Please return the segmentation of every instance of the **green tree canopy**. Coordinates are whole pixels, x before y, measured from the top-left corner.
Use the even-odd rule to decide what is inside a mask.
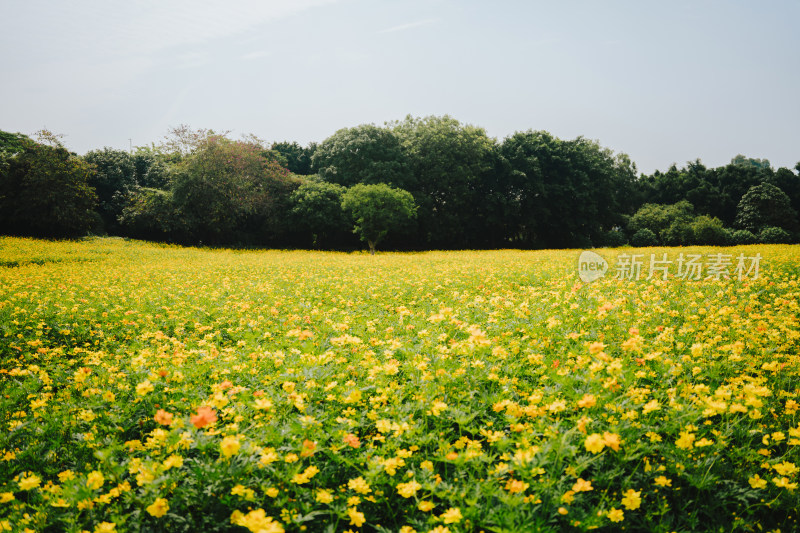
[[[69,152],[52,136],[45,132],[45,137],[52,145],[23,140],[22,149],[7,159],[5,165],[0,166],[0,232],[43,237],[72,237],[87,234],[95,219],[92,211],[98,198],[88,182],[92,173],[92,167],[80,158]]]
[[[317,147],[317,143],[310,143],[308,147],[302,147],[296,142],[291,142],[285,141],[272,143],[271,150],[281,155],[286,160],[286,167],[293,173],[299,175],[312,175],[312,157],[315,152]]]
[[[386,184],[378,184],[358,184],[348,189],[343,196],[342,209],[350,218],[353,222],[354,226],[353,232],[368,244],[371,254],[375,253],[377,244],[390,232],[404,231],[416,216],[416,208],[413,197],[409,192],[401,189],[393,188]]]
[[[128,152],[107,147],[100,150],[95,150],[88,152],[83,159],[94,166],[95,171],[91,176],[89,182],[96,192],[99,201],[98,209],[107,230],[114,231],[118,225],[117,218],[121,213],[126,202],[126,198],[138,185],[134,160]]]
[[[317,147],[312,157],[313,168],[323,180],[348,187],[361,183],[367,184],[386,183],[395,187],[408,188],[411,176],[403,149],[398,138],[393,131],[370,124],[365,124],[354,127],[341,129],[325,140]]]
[[[310,241],[313,247],[318,248],[334,243],[340,235],[347,230],[348,224],[342,209],[342,202],[346,189],[340,185],[314,180],[309,180],[304,183],[296,190],[292,194],[290,198],[291,209],[290,213],[292,222],[296,228],[310,237]]]
[[[192,240],[212,244],[229,243],[239,241],[275,242],[284,227],[289,195],[300,183],[291,178],[288,171],[264,155],[264,147],[254,142],[234,141],[222,136],[210,135],[198,144],[192,152],[184,156],[177,168],[173,180],[173,198],[177,208],[185,221]]]
[[[441,117],[431,116],[423,118],[406,117],[404,121],[394,124],[394,131],[400,139],[407,155],[414,178],[413,184],[407,188],[413,195],[419,207],[419,230],[421,234],[421,245],[446,248],[471,246],[485,222],[484,212],[485,184],[492,179],[491,173],[495,171],[496,144],[483,129],[470,125],[464,125],[446,115]]]
[[[544,131],[516,132],[504,141],[500,149],[502,156],[508,163],[508,191],[505,195],[517,205],[513,210],[518,218],[520,240],[527,245],[549,247],[584,246],[591,242],[601,242],[605,232],[624,223],[622,215],[632,212],[636,174],[635,166],[625,154],[614,155],[610,150],[600,147],[598,143],[580,137],[570,141],[561,140]]]
[[[766,227],[778,227],[790,232],[798,230],[797,213],[792,207],[789,197],[779,188],[769,183],[763,183],[749,189],[739,203],[735,224],[739,227],[757,234]]]

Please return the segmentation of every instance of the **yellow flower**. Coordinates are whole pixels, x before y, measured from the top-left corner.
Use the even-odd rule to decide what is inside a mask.
[[[602,451],[605,446],[605,442],[602,436],[598,433],[594,433],[586,437],[584,444],[586,450],[592,453],[598,453]]]
[[[642,410],[643,414],[647,414],[650,412],[660,410],[660,405],[658,401],[654,399],[648,402],[643,406]]]
[[[270,517],[268,517],[263,509],[257,509],[244,514],[237,510],[231,516],[231,522],[235,524],[246,528],[254,533],[284,533],[284,529],[280,523],[275,521]]]
[[[506,490],[511,493],[517,493],[525,491],[529,486],[529,484],[522,481],[521,480],[509,479],[506,484],[505,487]]]
[[[165,470],[169,470],[171,468],[180,468],[183,464],[183,458],[179,455],[173,454],[166,459],[163,464]]]
[[[164,498],[157,498],[154,503],[147,507],[146,509],[149,514],[155,517],[161,517],[166,514],[169,509],[168,501]]]
[[[448,408],[447,404],[441,401],[435,401],[432,406],[430,412],[432,414],[437,417],[442,412]]]
[[[86,485],[90,488],[94,490],[98,489],[103,486],[104,481],[104,477],[102,473],[98,471],[93,471],[87,475],[87,480]]]
[[[622,505],[629,510],[634,510],[639,508],[641,504],[641,491],[636,491],[632,489],[628,489],[625,493],[621,501]]]
[[[582,408],[588,408],[593,407],[596,403],[596,399],[594,395],[590,394],[585,394],[579,401],[578,399],[577,405]]]
[[[568,510],[564,507],[559,507],[557,511],[559,514],[564,515],[568,514]]]
[[[624,518],[624,514],[622,510],[613,508],[607,513],[608,518],[613,522],[621,522]]]
[[[435,507],[435,504],[429,501],[424,500],[418,503],[418,509],[424,512],[427,512],[431,510]]]
[[[357,477],[359,478],[352,479],[348,481],[348,488],[358,493],[363,494],[367,494],[372,491],[369,485],[362,477]]]
[[[145,380],[144,382],[137,384],[136,389],[136,393],[141,396],[145,396],[146,395],[154,390],[154,386],[152,384],[149,380]]]
[[[320,503],[327,504],[331,503],[334,498],[331,492],[327,490],[319,490],[316,494],[316,501]]]
[[[572,488],[572,491],[576,493],[581,492],[585,492],[593,490],[593,488],[590,481],[585,480],[582,478],[578,478],[578,479]]]
[[[268,497],[273,498],[277,497],[279,493],[279,489],[278,489],[274,487],[269,487],[271,488],[267,488],[264,492]]]
[[[227,436],[223,438],[220,444],[221,451],[224,456],[228,458],[238,453],[241,445],[239,439],[233,436]]]
[[[436,527],[430,530],[429,533],[450,533],[450,529],[444,526],[436,526]]]
[[[20,490],[30,490],[39,486],[41,482],[41,478],[32,473],[28,473],[18,480]]]
[[[798,472],[798,467],[794,464],[790,462],[787,461],[773,465],[774,470],[781,476],[790,476]]]
[[[6,503],[15,499],[13,492],[2,492],[4,493],[0,493],[0,503]]]
[[[255,494],[254,490],[246,487],[240,484],[236,484],[231,490],[231,494],[234,495],[239,496],[243,498],[248,500],[252,500],[255,498]]]
[[[362,512],[358,511],[356,507],[351,507],[346,510],[350,519],[350,525],[353,525],[357,527],[361,527],[366,520],[364,515]]]
[[[416,480],[412,480],[407,483],[399,483],[396,488],[399,494],[405,498],[409,498],[415,495],[418,490],[423,487]]]
[[[753,489],[764,489],[767,485],[767,480],[763,479],[757,474],[748,479],[749,483]]]
[[[459,508],[450,508],[439,516],[444,522],[446,524],[451,524],[460,522],[463,517],[461,513]]]
[[[676,446],[682,449],[691,449],[696,438],[694,434],[690,432],[685,431],[680,434],[679,438],[675,442]]]
[[[664,487],[670,487],[672,482],[671,481],[671,480],[662,475],[656,478],[654,482],[657,485]]]
[[[267,398],[256,398],[254,405],[255,409],[260,410],[269,410],[273,404],[271,400]]]
[[[94,533],[116,533],[116,526],[114,523],[106,522],[102,522],[94,529]]]
[[[399,531],[398,533],[417,533],[417,531],[413,528],[410,526],[402,526]]]
[[[786,488],[787,490],[792,491],[798,487],[798,483],[791,483],[787,477],[780,478],[776,477],[771,479],[776,486],[783,488]]]
[[[613,433],[605,432],[603,434],[603,443],[608,447],[615,451],[619,451],[621,443],[619,435]]]
[[[318,473],[319,469],[314,465],[308,467],[301,473],[295,474],[290,482],[297,484],[302,484],[306,483]]]

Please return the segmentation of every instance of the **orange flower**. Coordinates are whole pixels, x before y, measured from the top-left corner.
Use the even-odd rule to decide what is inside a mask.
[[[300,457],[307,457],[312,456],[317,446],[317,443],[306,439],[303,442],[303,447],[300,453]]]
[[[173,420],[173,415],[170,413],[160,408],[155,415],[154,420],[158,423],[162,425],[168,426],[172,424]]]
[[[343,441],[348,445],[354,448],[359,448],[360,446],[360,442],[359,438],[355,435],[351,433],[347,433],[343,438]]]
[[[211,407],[207,406],[202,406],[197,409],[197,414],[191,415],[190,419],[192,424],[199,429],[204,427],[216,421],[217,417],[214,411]]]

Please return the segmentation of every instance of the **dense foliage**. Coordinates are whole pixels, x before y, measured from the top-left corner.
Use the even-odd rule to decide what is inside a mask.
[[[672,275],[650,279],[610,275],[589,284],[579,282],[575,251],[442,252],[368,255],[322,252],[238,251],[182,248],[111,239],[61,243],[0,237],[0,531],[30,531],[327,532],[363,531],[417,533],[540,531],[798,531],[800,502],[800,306],[797,246],[751,246],[724,250],[731,267],[697,280]],[[719,248],[637,249],[645,257],[702,257],[708,264],[724,265]],[[761,257],[760,272],[736,276],[737,256]],[[613,270],[619,270],[625,253],[600,251]]]
[[[625,153],[615,153],[588,139],[561,140],[544,131],[518,132],[501,141],[489,137],[483,129],[446,116],[410,117],[381,126],[365,124],[340,130],[318,144],[304,146],[288,141],[267,144],[251,135],[235,141],[224,132],[178,126],[161,143],[129,153],[108,148],[90,151],[82,159],[88,166],[88,182],[98,199],[91,220],[63,227],[28,189],[43,177],[27,179],[22,146],[36,144],[22,135],[0,132],[0,177],[6,185],[3,200],[17,211],[0,215],[3,233],[24,235],[111,234],[189,244],[349,249],[360,246],[340,205],[347,190],[358,185],[384,185],[410,193],[417,217],[411,231],[399,226],[388,230],[381,247],[393,249],[546,248],[609,246],[643,243],[667,245],[730,245],[757,242],[800,242],[800,163],[793,169],[773,169],[769,161],[736,155],[727,166],[707,168],[698,160],[647,175],[637,175],[636,166]],[[75,204],[74,194],[52,195],[52,201]]]

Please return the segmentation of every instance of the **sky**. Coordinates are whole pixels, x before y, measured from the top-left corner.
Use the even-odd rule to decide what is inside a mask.
[[[643,174],[699,159],[710,168],[726,164],[737,154],[769,159],[773,166],[794,168],[800,157],[800,3],[795,0],[549,1],[387,0],[69,0],[1,0],[0,9],[0,130],[30,134],[43,128],[62,135],[65,146],[80,154],[107,146],[120,149],[159,143],[173,126],[230,130],[233,137],[252,134],[266,141],[320,142],[341,128],[400,120],[407,116],[450,115],[465,124],[479,126],[500,142],[517,131],[545,130],[562,139],[589,138],[612,150],[628,154]]]

